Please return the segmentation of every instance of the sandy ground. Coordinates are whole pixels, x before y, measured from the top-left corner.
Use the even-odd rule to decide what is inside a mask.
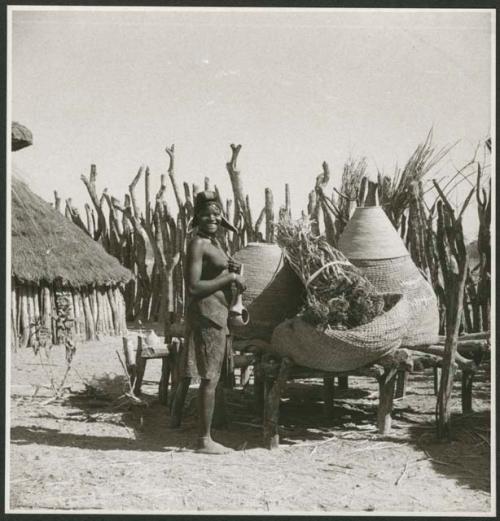
[[[336,392],[335,419],[325,420],[322,415],[320,381],[298,382],[292,385],[282,404],[280,421],[283,425],[283,438],[279,449],[272,451],[262,448],[262,436],[258,420],[252,410],[252,387],[238,388],[225,393],[231,422],[227,428],[215,431],[215,438],[233,448],[234,452],[221,456],[200,455],[192,451],[196,433],[195,388],[188,396],[185,421],[179,430],[169,430],[167,409],[156,400],[161,363],[157,359],[148,363],[143,388],[149,407],[116,407],[116,401],[97,399],[81,392],[92,377],[106,377],[106,373],[123,374],[115,352],[121,345],[121,338],[79,345],[68,382],[72,389],[61,401],[44,404],[51,393],[42,386],[33,398],[36,386],[48,384],[48,376],[30,349],[11,354],[10,511],[45,511],[64,510],[150,512],[298,513],[409,512],[490,512],[490,396],[489,377],[482,370],[474,383],[474,413],[466,417],[460,416],[459,379],[453,394],[454,438],[451,443],[437,443],[433,426],[435,401],[432,389],[432,372],[410,374],[407,396],[395,401],[393,428],[389,436],[380,436],[374,430],[377,396],[376,381],[368,378],[350,378],[350,389]],[[64,372],[63,348],[55,347],[52,354],[53,370],[58,377]]]

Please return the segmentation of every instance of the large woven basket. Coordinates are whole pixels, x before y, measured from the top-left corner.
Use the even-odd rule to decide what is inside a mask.
[[[427,282],[413,262],[409,255],[393,259],[371,260],[352,260],[353,264],[360,268],[367,279],[371,281],[379,292],[398,292],[403,294],[408,302],[410,312],[406,331],[401,343],[401,347],[407,347],[419,345],[429,345],[438,342],[439,324],[439,310],[436,296],[431,285]]]
[[[346,331],[332,330],[324,332],[318,330],[298,317],[285,321],[274,329],[271,341],[271,350],[277,354],[291,358],[295,364],[311,368],[328,371],[349,371],[374,362],[379,358],[397,349],[401,344],[401,340],[407,327],[409,309],[407,300],[400,295],[397,303],[387,312],[377,317],[370,323]]]
[[[401,347],[430,344],[437,342],[439,329],[439,313],[437,299],[432,287],[413,262],[410,255],[398,233],[392,225],[382,208],[378,206],[358,207],[347,224],[339,240],[339,248],[354,265],[359,267],[368,280],[370,280],[379,292],[402,293],[409,303],[410,314],[406,332],[401,343]]]
[[[394,258],[407,255],[409,254],[401,238],[395,229],[382,208],[379,206],[368,206],[366,207],[357,207],[346,225],[338,242],[338,247],[349,260],[354,259],[379,259]]]
[[[243,294],[243,303],[250,313],[250,322],[245,326],[233,328],[233,332],[237,337],[269,339],[274,328],[285,319],[294,316],[302,305],[304,289],[300,281],[293,271],[283,261],[281,249],[276,244],[258,243],[249,243],[247,246],[234,254],[235,260],[244,264],[244,276],[248,287]]]

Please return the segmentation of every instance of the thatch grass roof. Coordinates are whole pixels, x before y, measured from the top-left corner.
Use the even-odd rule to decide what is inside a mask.
[[[57,282],[64,286],[79,287],[90,285],[97,286],[109,286],[129,281],[133,276],[131,272],[120,264],[118,260],[106,252],[103,247],[37,195],[18,179],[12,178],[12,219],[11,223],[12,243],[12,276],[23,283]]]
[[[16,151],[25,147],[29,146],[33,144],[33,137],[31,131],[26,127],[14,121],[13,120],[11,128],[11,147],[12,151]]]

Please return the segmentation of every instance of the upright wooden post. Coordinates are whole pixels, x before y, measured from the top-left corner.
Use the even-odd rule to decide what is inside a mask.
[[[408,378],[408,371],[404,370],[400,370],[397,374],[396,383],[395,398],[403,398],[406,394],[406,389]]]
[[[27,347],[30,335],[30,329],[28,307],[28,291],[26,285],[21,285],[17,288],[19,288],[20,300],[19,304],[20,312],[20,326],[19,330],[20,336],[20,347],[22,348]]]
[[[436,364],[433,368],[433,374],[434,394],[434,395],[438,396],[439,392],[441,377],[441,369],[442,368],[437,365]]]
[[[325,419],[329,419],[333,417],[334,404],[334,376],[324,376],[323,381],[324,412]]]
[[[472,388],[474,372],[470,371],[462,370],[462,390],[461,394],[462,408],[462,414],[468,414],[473,412],[472,399]]]
[[[282,391],[285,387],[293,363],[286,357],[282,360],[278,376],[269,390],[265,398],[264,421],[264,442],[269,449],[277,448],[279,445],[279,407]]]
[[[468,256],[463,239],[463,234],[461,220],[464,211],[473,194],[475,189],[470,192],[463,205],[457,219],[452,207],[436,181],[433,181],[441,199],[437,204],[438,214],[438,239],[437,243],[447,299],[446,314],[446,332],[445,349],[442,367],[442,373],[437,406],[437,433],[439,438],[451,438],[451,427],[450,423],[451,413],[450,403],[455,367],[455,358],[457,351],[457,343],[463,306],[463,299],[468,261]]]
[[[172,394],[173,395],[178,385],[180,380],[179,369],[179,359],[180,353],[183,348],[186,339],[182,338],[174,337],[171,341],[169,347],[169,352],[168,357],[169,361],[170,375]]]
[[[151,212],[150,189],[150,171],[148,165],[145,170],[145,217],[146,225],[149,226],[151,222]]]
[[[266,242],[270,243],[274,242],[274,205],[273,196],[272,192],[270,188],[266,188],[265,191],[265,238]]]
[[[132,386],[134,386],[136,377],[136,365],[134,355],[135,355],[131,340],[128,336],[122,336],[123,346],[123,350],[126,368],[129,375],[130,381]]]
[[[142,354],[144,338],[142,335],[138,335],[137,339],[136,364],[136,379],[134,387],[134,395],[139,396],[141,392],[141,388],[147,359],[142,357]]]
[[[290,188],[288,183],[286,183],[285,186],[285,208],[287,215],[288,218],[291,218],[291,205],[290,192]]]
[[[161,359],[162,361],[161,376],[159,384],[159,389],[158,393],[159,397],[159,402],[163,405],[168,406],[168,387],[170,376],[170,359],[168,355]]]
[[[338,383],[339,389],[345,390],[348,389],[349,386],[348,381],[348,376],[339,376],[338,379]]]
[[[254,408],[257,415],[261,418],[263,418],[264,410],[264,376],[261,361],[262,363],[262,354],[258,352],[255,354],[254,371]]]
[[[388,434],[391,428],[392,419],[391,417],[393,402],[395,385],[397,370],[396,366],[386,369],[382,375],[378,377],[379,389],[379,404],[377,416],[377,420],[378,432],[381,434]]]
[[[15,351],[17,351],[19,340],[18,322],[17,318],[18,314],[17,305],[17,299],[16,284],[14,280],[12,280],[11,297],[11,344]]]
[[[59,196],[57,191],[55,189],[54,191],[54,206],[56,210],[56,211],[60,212],[61,208],[61,199]]]

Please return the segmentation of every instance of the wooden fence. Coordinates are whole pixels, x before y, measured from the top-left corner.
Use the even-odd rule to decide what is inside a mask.
[[[193,203],[200,186],[178,182],[175,171],[175,147],[165,147],[169,162],[167,174],[161,176],[160,190],[153,195],[150,188],[151,174],[148,167],[141,167],[130,184],[128,192],[121,202],[105,190],[100,196],[96,190],[96,165],[91,166],[90,175],[81,177],[88,191],[93,206],[85,205],[85,220],[67,198],[65,214],[136,275],[125,289],[125,302],[128,320],[157,321],[164,318],[167,326],[183,315],[185,298],[184,277],[184,253],[189,234],[189,224],[193,216]],[[328,194],[328,185],[331,179],[330,166],[325,162],[309,195],[307,210],[302,210],[302,216],[308,216],[316,233],[324,233],[334,247],[354,208],[376,196],[392,223],[399,232],[415,263],[433,286],[438,298],[441,318],[441,335],[446,329],[446,310],[449,303],[444,282],[450,263],[461,256],[450,244],[444,252],[439,248],[450,228],[450,214],[442,209],[447,202],[445,190],[440,190],[439,184],[432,185],[435,201],[429,205],[427,201],[429,189],[424,178],[447,153],[448,149],[435,150],[431,134],[420,144],[402,169],[397,169],[393,177],[378,173],[378,183],[372,183],[366,176],[367,165],[364,159],[347,161],[343,168],[340,184]],[[226,165],[232,188],[232,198],[223,199],[217,187],[211,185],[209,177],[204,179],[203,189],[213,189],[217,194],[226,218],[240,231],[232,237],[222,229],[220,238],[231,254],[251,241],[274,242],[274,224],[276,220],[291,217],[290,186],[285,184],[285,204],[276,211],[273,193],[268,187],[264,191],[264,207],[254,214],[248,197],[245,193],[237,161],[242,146],[231,144],[231,158]],[[479,255],[479,264],[466,267],[467,272],[464,293],[464,305],[460,320],[460,331],[465,332],[487,331],[490,326],[491,247],[490,242],[491,202],[491,183],[484,181],[483,164],[474,161],[469,164],[476,168],[475,185],[464,202],[459,219],[472,198],[476,198],[479,223],[477,244]],[[177,209],[169,208],[165,199],[168,178],[175,197]],[[144,213],[139,208],[137,186],[144,181]],[[55,206],[60,209],[60,199],[55,192]],[[465,241],[460,227],[458,240]]]

